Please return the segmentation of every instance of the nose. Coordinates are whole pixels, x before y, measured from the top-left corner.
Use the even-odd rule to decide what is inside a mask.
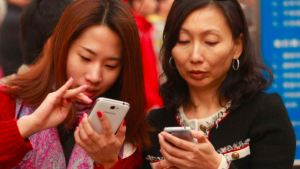
[[[86,80],[92,84],[96,84],[100,83],[102,79],[102,75],[101,66],[98,66],[94,65],[92,66],[91,66],[86,75]]]
[[[200,63],[204,62],[203,51],[202,53],[201,45],[199,43],[195,43],[192,47],[192,52],[190,57],[190,61],[193,63]]]

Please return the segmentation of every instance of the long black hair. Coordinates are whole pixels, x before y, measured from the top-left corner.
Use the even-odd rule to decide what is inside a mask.
[[[171,51],[178,41],[179,31],[186,18],[195,10],[206,7],[210,5],[215,7],[222,12],[231,31],[233,40],[238,39],[242,33],[243,52],[239,58],[240,65],[238,71],[234,71],[231,67],[225,79],[222,83],[218,91],[219,102],[222,107],[221,100],[232,100],[231,109],[235,109],[246,100],[252,98],[255,94],[268,88],[271,84],[273,80],[273,75],[270,69],[263,64],[260,53],[257,50],[250,37],[247,23],[241,7],[237,0],[175,0],[168,15],[165,28],[163,34],[163,45],[161,51],[162,68],[167,81],[161,85],[160,90],[166,109],[170,112],[175,114],[180,105],[190,103],[190,97],[187,83],[180,75],[177,69],[170,67],[169,60],[171,56]],[[269,82],[263,75],[264,70],[269,77]]]

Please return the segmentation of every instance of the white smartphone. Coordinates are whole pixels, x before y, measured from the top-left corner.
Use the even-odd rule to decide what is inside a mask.
[[[97,114],[97,111],[101,111],[106,116],[110,123],[113,132],[116,133],[122,121],[126,115],[130,107],[129,103],[121,101],[101,97],[97,99],[95,104],[89,116],[89,121],[93,129],[100,134],[104,133],[103,132],[101,123],[99,118]]]
[[[172,135],[184,140],[193,142],[197,142],[197,140],[192,136],[190,127],[189,127],[183,126],[185,127],[166,127],[165,126],[164,131],[169,133],[172,134]]]

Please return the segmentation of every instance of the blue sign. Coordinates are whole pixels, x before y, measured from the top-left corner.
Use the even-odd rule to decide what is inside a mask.
[[[297,141],[296,160],[300,160],[300,0],[261,0],[261,27],[262,49],[263,58],[267,66],[269,66],[273,71],[275,80],[272,86],[267,92],[276,92],[280,94],[284,102],[294,127],[296,134]]]

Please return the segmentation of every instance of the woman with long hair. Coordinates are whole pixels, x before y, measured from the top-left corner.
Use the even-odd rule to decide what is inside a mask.
[[[239,168],[246,169],[272,169],[277,168],[290,169],[293,165],[296,144],[294,131],[282,100],[278,94],[263,93],[269,87],[272,81],[272,74],[269,69],[263,65],[260,54],[256,52],[255,46],[251,41],[247,23],[241,7],[237,0],[175,0],[169,13],[164,31],[164,35],[162,51],[162,65],[166,78],[166,82],[162,84],[160,90],[166,107],[149,112],[148,120],[157,130],[150,135],[154,145],[145,155],[154,168],[217,169]],[[189,142],[162,131],[166,127],[183,126],[192,128],[192,136],[198,140],[195,142]]]
[[[47,45],[45,45],[41,58],[31,68],[29,72],[17,76],[0,87],[0,168],[92,168],[138,168],[142,165],[141,151],[150,145],[150,139],[147,134],[148,128],[145,117],[145,106],[146,106],[142,67],[141,54],[138,31],[134,18],[129,7],[122,0],[77,0],[69,6],[63,14]],[[116,134],[111,132],[111,127],[105,115],[99,110],[98,115],[104,129],[108,129],[102,134],[96,133],[91,127],[87,117],[95,100],[100,96],[124,101],[130,103],[130,109]]]

